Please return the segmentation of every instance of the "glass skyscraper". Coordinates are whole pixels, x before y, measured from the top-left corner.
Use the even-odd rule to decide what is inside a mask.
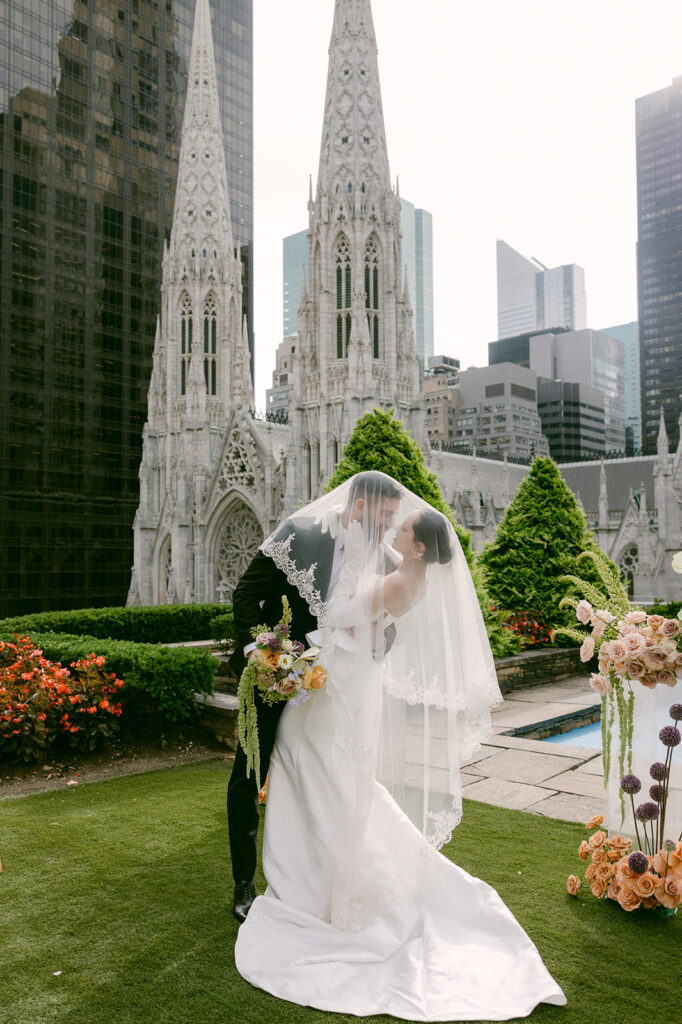
[[[656,451],[660,412],[662,407],[669,440],[676,447],[679,437],[680,394],[682,390],[682,174],[682,77],[677,77],[670,86],[636,100],[637,193],[638,197],[638,301],[640,346],[642,447],[646,455]]]
[[[132,561],[132,524],[139,497],[138,473],[156,320],[159,311],[162,249],[171,225],[194,9],[192,0],[0,0],[0,366],[0,615],[52,608],[125,603]],[[213,28],[235,242],[243,246],[244,308],[252,321],[252,0],[222,0],[213,4]]]
[[[562,329],[579,330],[587,326],[584,269],[574,264],[549,269],[538,260],[525,257],[502,240],[496,240],[497,278],[498,340],[542,330]]]

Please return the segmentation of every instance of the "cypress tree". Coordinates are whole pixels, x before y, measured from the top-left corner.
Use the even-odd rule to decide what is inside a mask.
[[[454,526],[471,570],[493,653],[497,657],[515,653],[519,646],[518,638],[511,631],[500,626],[499,617],[491,612],[491,602],[484,583],[483,574],[476,565],[469,532],[455,522],[453,511],[442,496],[436,475],[427,468],[422,451],[411,437],[400,420],[394,417],[393,410],[375,409],[359,418],[338,465],[327,486],[328,491],[338,486],[356,473],[371,470],[386,473],[447,517]]]
[[[599,582],[591,563],[583,562],[577,569],[576,560],[582,551],[589,550],[601,553],[574,496],[562,478],[556,465],[550,457],[542,457],[533,462],[529,475],[522,483],[498,528],[495,538],[478,557],[485,572],[488,591],[497,607],[511,611],[540,612],[551,625],[564,624],[572,618],[570,609],[560,609],[559,602],[570,592],[570,586],[559,578],[565,574],[589,575]]]

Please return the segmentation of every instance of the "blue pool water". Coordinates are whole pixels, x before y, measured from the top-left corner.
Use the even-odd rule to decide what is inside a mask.
[[[601,726],[599,720],[594,723],[546,738],[544,742],[563,744],[568,744],[593,748],[598,749],[602,749],[601,730]]]

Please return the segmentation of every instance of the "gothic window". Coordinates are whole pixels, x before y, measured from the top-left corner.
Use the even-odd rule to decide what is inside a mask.
[[[217,343],[217,309],[215,295],[211,292],[205,301],[203,319],[203,337],[204,375],[207,394],[216,395],[216,365]]]
[[[369,332],[373,350],[373,358],[378,360],[380,353],[380,328],[381,310],[379,280],[379,249],[377,240],[375,235],[371,235],[366,245],[364,265],[365,301]]]
[[[263,540],[263,533],[256,517],[250,508],[240,501],[231,506],[224,519],[223,525],[218,537],[215,564],[215,585],[217,598],[223,603],[231,600],[233,590],[254,556]]]
[[[619,567],[622,576],[627,585],[628,595],[632,598],[634,590],[634,575],[637,571],[639,562],[638,557],[638,549],[636,544],[632,544],[625,548],[620,557],[619,562]]]
[[[347,354],[351,328],[351,306],[352,302],[351,283],[351,258],[349,242],[345,235],[340,235],[336,246],[335,261],[336,283],[336,305],[335,309],[336,329],[336,355],[338,359],[344,358]]]
[[[192,351],[193,329],[193,321],[191,301],[189,295],[184,291],[180,301],[181,358],[181,395],[185,395],[189,369],[189,364]]]

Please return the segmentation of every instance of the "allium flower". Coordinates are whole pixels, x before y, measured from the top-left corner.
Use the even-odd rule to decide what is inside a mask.
[[[582,623],[586,625],[590,622],[593,613],[593,609],[590,603],[585,600],[581,600],[576,607],[576,618]]]
[[[670,716],[673,720],[678,721],[682,720],[682,704],[674,704],[670,707],[669,712]]]
[[[659,733],[659,740],[667,747],[674,747],[680,744],[682,737],[680,730],[673,726],[664,726]]]
[[[659,814],[659,809],[656,803],[650,802],[646,802],[637,806],[635,813],[636,818],[643,822],[652,821],[658,818]]]
[[[666,839],[663,843],[663,848],[666,852],[670,853],[675,851],[676,847],[676,843],[670,839]]]
[[[274,632],[279,639],[285,638],[289,636],[289,627],[284,623],[279,623],[274,628]]]
[[[650,774],[653,779],[659,782],[665,780],[667,773],[666,766],[660,762],[656,762],[650,766]]]
[[[647,871],[649,864],[647,856],[640,851],[635,851],[628,856],[628,865],[635,874],[642,874]]]
[[[632,795],[639,792],[641,788],[641,782],[638,777],[632,774],[630,774],[623,777],[621,781],[621,787],[624,792]]]
[[[649,792],[650,797],[656,802],[660,804],[663,800],[665,795],[665,787],[658,782],[650,787]]]

